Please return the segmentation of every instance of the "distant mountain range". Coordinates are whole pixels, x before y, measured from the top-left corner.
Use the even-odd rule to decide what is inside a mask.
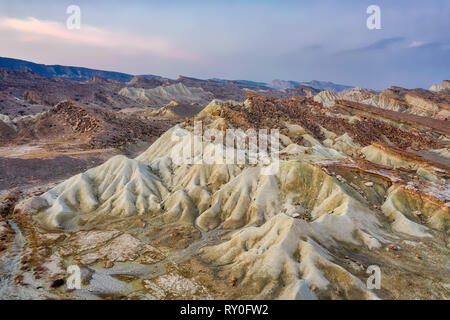
[[[355,87],[353,86],[344,85],[340,84],[336,84],[332,82],[326,81],[319,81],[315,80],[307,82],[290,81],[282,80],[277,79],[266,85],[269,87],[280,90],[291,89],[301,86],[301,85],[311,87],[315,89],[322,90],[333,90],[338,92]]]
[[[58,77],[72,80],[85,81],[95,77],[114,80],[124,82],[128,82],[132,80],[135,75],[118,72],[92,69],[81,67],[54,65],[39,64],[23,60],[3,57],[0,57],[0,68],[5,68],[20,71],[27,70],[48,78],[54,78]],[[274,80],[269,83],[244,80],[230,80],[214,78],[208,80],[219,82],[230,82],[253,86],[267,87],[278,90],[291,89],[301,86],[308,86],[320,90],[334,90],[339,92],[353,87],[330,82],[313,80],[309,82],[305,82],[278,80]],[[143,77],[152,78],[158,78],[162,79],[163,77],[155,75],[142,75]]]
[[[210,80],[220,82],[226,82],[231,81],[235,83],[239,83],[247,85],[256,86],[268,86],[268,84],[264,82],[258,82],[247,80],[231,80],[215,78],[211,78],[213,79],[208,79]]]
[[[45,77],[52,78],[59,77],[74,80],[88,80],[94,77],[98,77],[115,80],[123,82],[128,82],[135,76],[133,75],[117,72],[92,69],[81,67],[68,66],[39,64],[23,60],[10,58],[0,57],[0,68],[5,68],[20,71],[27,70],[38,74]],[[160,76],[148,75],[144,75],[144,77],[158,77]]]

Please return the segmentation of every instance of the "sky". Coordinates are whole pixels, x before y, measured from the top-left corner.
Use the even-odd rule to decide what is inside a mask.
[[[0,0],[0,56],[27,60],[39,63],[69,65],[138,74],[153,74],[174,78],[182,75],[205,79],[209,78],[240,79],[269,82],[274,79],[303,81],[320,80],[380,90],[394,85],[407,88],[428,87],[450,77],[450,0],[358,0],[320,1],[254,0],[188,1],[184,0],[146,1],[131,0],[123,1],[94,1]],[[70,15],[66,12],[69,5],[78,5],[81,11],[81,29],[68,29],[66,22]],[[381,29],[369,30],[366,24],[368,18],[367,9],[370,5],[378,5],[380,9]]]

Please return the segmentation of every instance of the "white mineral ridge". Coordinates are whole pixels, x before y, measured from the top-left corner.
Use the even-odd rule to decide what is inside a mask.
[[[335,104],[335,100],[344,99],[344,96],[340,93],[330,90],[324,90],[326,91],[322,91],[315,96],[313,97],[314,101],[322,103],[324,106],[329,107],[333,106]]]
[[[181,83],[168,86],[160,86],[155,88],[149,89],[126,87],[120,90],[119,94],[134,100],[143,102],[155,105],[162,106],[167,104],[174,100],[180,103],[207,103],[214,98],[212,93],[204,91],[202,88],[188,87]]]

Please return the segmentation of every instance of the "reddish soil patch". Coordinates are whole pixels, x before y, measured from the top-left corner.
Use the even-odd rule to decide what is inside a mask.
[[[336,103],[345,106],[366,112],[392,120],[402,123],[434,130],[446,135],[450,135],[450,121],[433,119],[431,118],[405,113],[384,109],[379,108],[369,105],[343,100],[337,100]]]
[[[320,126],[339,135],[347,133],[361,146],[367,146],[375,142],[382,144],[389,144],[403,150],[410,148],[418,150],[429,148],[436,149],[444,145],[431,135],[416,131],[407,131],[371,116],[360,115],[360,119],[352,122],[342,117],[331,115],[328,108],[324,108],[320,103],[315,102],[312,98],[292,97],[288,100],[279,99],[272,97],[259,96],[253,93],[249,93],[250,106],[236,105],[238,106],[226,105],[218,111],[219,115],[225,118],[234,126],[246,130],[250,128],[272,128],[285,129],[284,121],[298,123],[317,139],[323,141],[325,137],[321,130]]]
[[[52,182],[61,181],[95,166],[99,165],[106,160],[101,157],[95,157],[79,158],[64,156],[57,156],[59,157],[44,159],[30,159],[8,158],[0,158],[0,191],[10,189],[17,187],[36,186]]]

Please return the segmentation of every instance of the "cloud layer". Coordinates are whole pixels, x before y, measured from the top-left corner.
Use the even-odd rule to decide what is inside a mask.
[[[29,17],[24,19],[4,18],[0,20],[0,29],[7,31],[13,31],[18,33],[18,40],[23,42],[52,41],[58,41],[62,43],[69,43],[73,45],[87,45],[111,49],[116,49],[127,48],[131,51],[146,54],[151,54],[167,58],[198,61],[199,57],[191,53],[184,52],[179,50],[168,41],[148,34],[144,38],[133,34],[128,34],[121,31],[116,31],[102,29],[84,24],[78,29],[70,30],[61,22],[41,20],[33,17]]]

